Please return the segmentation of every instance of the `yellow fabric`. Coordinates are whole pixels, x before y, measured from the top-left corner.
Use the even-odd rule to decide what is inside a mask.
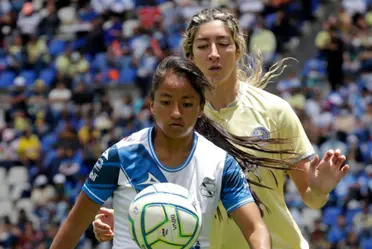
[[[39,156],[39,151],[41,147],[40,141],[36,135],[31,135],[29,138],[25,137],[25,136],[20,138],[19,141],[18,152],[20,156],[23,156],[31,160],[37,160]]]
[[[331,42],[331,38],[328,32],[326,31],[320,31],[317,35],[315,41],[316,46],[321,49],[323,49]]]
[[[268,135],[272,138],[286,138],[291,140],[290,145],[275,145],[270,147],[277,149],[291,149],[298,153],[296,157],[287,155],[285,156],[278,154],[265,154],[254,152],[255,156],[268,156],[272,158],[291,159],[295,163],[302,159],[308,158],[314,154],[313,148],[305,133],[299,120],[288,103],[282,99],[265,91],[243,83],[241,86],[241,92],[235,105],[222,109],[218,112],[213,109],[209,104],[206,105],[205,110],[206,115],[217,122],[230,132],[237,135],[249,136],[254,134],[263,136]],[[270,212],[264,211],[264,220],[270,232],[273,243],[273,249],[306,249],[310,247],[303,237],[297,225],[293,219],[285,203],[283,189],[285,178],[285,170],[269,170],[261,167],[262,183],[274,189],[268,190],[261,187],[251,186],[252,191],[256,193],[262,202],[269,207]],[[222,211],[223,219],[222,224],[217,218],[213,227],[211,243],[211,248],[216,249],[248,249],[249,247],[239,229],[233,220],[227,218],[227,214],[221,203],[219,207]],[[251,180],[257,181],[256,176],[250,175]]]

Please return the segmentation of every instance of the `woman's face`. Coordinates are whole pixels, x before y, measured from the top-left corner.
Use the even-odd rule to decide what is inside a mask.
[[[236,79],[236,65],[238,58],[238,52],[234,41],[230,31],[223,21],[215,20],[214,21],[208,22],[201,25],[195,35],[192,48],[193,50],[193,55],[191,59],[201,70],[208,79],[214,84],[218,85]]]
[[[171,72],[165,74],[163,81],[156,90],[154,94],[154,99],[151,103],[151,110],[158,128],[168,137],[174,139],[186,137],[193,134],[193,130],[198,118],[202,115],[202,110],[203,106],[201,104],[200,96],[185,77],[177,75]]]

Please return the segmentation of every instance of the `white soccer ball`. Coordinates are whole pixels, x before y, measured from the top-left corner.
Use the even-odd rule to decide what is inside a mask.
[[[178,185],[170,183],[157,183],[146,188],[139,193],[132,202],[129,208],[128,222],[129,226],[129,230],[133,239],[141,249],[188,249],[193,247],[199,236],[202,224],[202,217],[200,207],[195,198],[190,194],[188,190]]]

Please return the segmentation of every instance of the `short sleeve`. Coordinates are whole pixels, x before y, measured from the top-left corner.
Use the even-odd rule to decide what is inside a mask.
[[[95,202],[102,205],[113,193],[116,189],[120,170],[120,160],[117,148],[118,147],[114,146],[109,149],[105,151],[97,161],[90,173],[88,178],[85,183],[82,190]]]
[[[231,155],[227,155],[223,172],[222,179],[221,200],[224,206],[228,213],[229,213],[244,205],[254,201],[253,197],[250,190],[248,183],[245,176],[238,163]]]
[[[278,130],[279,134],[279,138],[289,139],[289,143],[281,145],[281,150],[292,150],[297,154],[295,158],[291,155],[282,154],[282,159],[288,159],[288,157],[292,159],[294,164],[302,160],[310,157],[315,154],[314,149],[308,138],[306,133],[298,117],[292,108],[289,103],[285,102],[280,109],[279,113],[279,117],[276,123],[281,124]]]

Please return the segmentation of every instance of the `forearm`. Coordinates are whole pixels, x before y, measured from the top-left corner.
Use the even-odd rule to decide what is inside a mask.
[[[271,249],[271,239],[268,231],[266,227],[267,226],[257,226],[251,234],[244,235],[251,249]]]
[[[68,218],[62,226],[53,241],[52,246],[51,244],[51,249],[74,249],[78,243],[80,238],[84,231],[85,231],[86,227],[82,227],[80,223],[72,221],[78,217],[68,217]]]
[[[308,187],[302,197],[303,200],[305,204],[309,207],[313,209],[319,209],[323,207],[327,202],[329,197],[329,194],[315,193],[317,192],[313,191],[310,187]]]
[[[66,220],[61,227],[58,232],[54,239],[50,249],[74,249],[78,243],[80,238],[89,225],[93,220],[101,205],[95,203],[89,199],[89,197],[82,191],[79,196],[73,208],[69,214]]]

